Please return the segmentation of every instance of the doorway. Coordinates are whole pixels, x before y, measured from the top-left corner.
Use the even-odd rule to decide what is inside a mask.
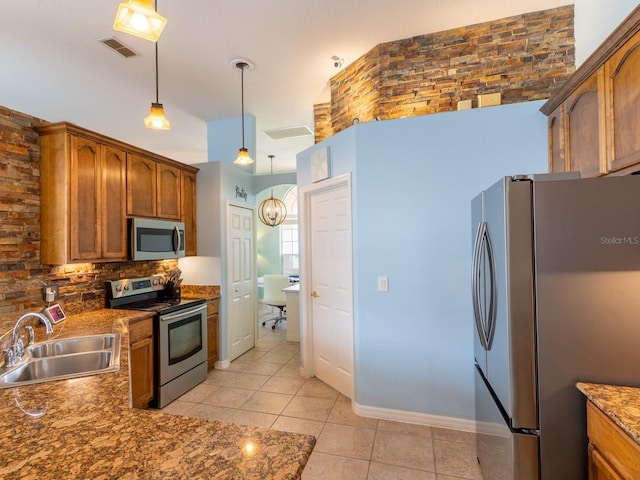
[[[301,261],[303,278],[300,291],[302,315],[301,335],[303,370],[306,377],[314,375],[352,400],[354,391],[354,342],[352,224],[351,207],[351,176],[349,174],[306,187],[300,191]]]
[[[268,332],[273,323],[270,321],[278,315],[278,310],[261,302],[264,295],[264,275],[287,275],[292,283],[296,283],[299,273],[298,209],[297,192],[297,186],[290,184],[280,184],[268,188],[257,194],[256,201],[258,205],[272,195],[281,200],[285,204],[287,212],[286,217],[282,223],[274,227],[266,225],[260,221],[256,220],[257,268],[257,306],[258,310],[257,339]],[[279,322],[276,328],[288,330],[289,322]],[[266,321],[269,329],[265,329],[262,323]]]

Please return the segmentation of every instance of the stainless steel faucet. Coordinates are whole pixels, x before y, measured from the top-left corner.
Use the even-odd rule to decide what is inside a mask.
[[[37,317],[45,326],[47,335],[53,333],[53,326],[49,319],[43,314],[36,312],[30,312],[21,316],[17,321],[14,327],[12,335],[12,344],[11,348],[3,350],[6,356],[5,366],[10,367],[14,366],[17,364],[24,354],[25,348],[24,343],[19,334],[20,327],[25,320],[30,317]],[[33,327],[28,325],[24,327],[28,332],[29,338],[27,346],[31,345],[34,341],[34,334]]]

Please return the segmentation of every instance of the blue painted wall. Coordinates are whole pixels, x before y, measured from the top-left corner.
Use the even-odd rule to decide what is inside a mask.
[[[353,172],[354,317],[356,377],[355,400],[360,405],[465,419],[474,419],[473,382],[473,329],[470,293],[471,239],[470,199],[503,175],[547,172],[546,118],[538,110],[543,102],[526,103],[355,125],[298,155],[298,187],[310,184],[310,155],[316,148],[329,146],[331,176]],[[377,278],[380,274],[389,276],[389,292],[377,292]]]

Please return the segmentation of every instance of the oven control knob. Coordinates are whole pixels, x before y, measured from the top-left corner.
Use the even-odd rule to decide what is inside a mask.
[[[159,281],[160,285],[164,285],[165,281],[164,278],[160,278]]]
[[[123,288],[122,285],[117,285],[115,288],[117,292],[121,292]]]
[[[152,285],[154,286],[158,285],[158,279],[154,278],[152,281]]]
[[[128,290],[130,289],[129,284],[125,284],[124,286],[124,290]]]

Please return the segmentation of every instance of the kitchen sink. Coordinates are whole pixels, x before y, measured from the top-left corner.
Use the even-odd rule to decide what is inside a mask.
[[[31,346],[28,349],[33,357],[38,358],[48,357],[105,350],[111,350],[114,344],[116,334],[108,334],[104,335],[98,335],[79,337],[75,337],[39,343]]]
[[[0,388],[7,388],[30,384],[87,376],[110,372],[119,371],[120,355],[120,334],[109,334],[56,340],[35,344],[27,348],[25,354],[26,361],[4,371],[0,371]]]

